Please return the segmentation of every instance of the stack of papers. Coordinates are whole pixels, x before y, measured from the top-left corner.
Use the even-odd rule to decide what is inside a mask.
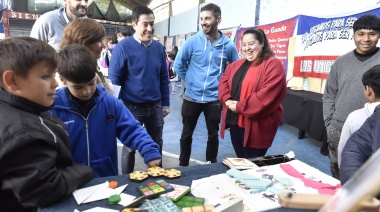
[[[242,170],[251,169],[259,168],[256,164],[252,162],[247,159],[243,158],[227,158],[222,161],[223,163],[224,164],[230,168],[234,168],[238,170]]]
[[[76,191],[73,192],[73,195],[78,205],[80,204],[87,203],[104,199],[106,199],[111,196],[116,194],[120,195],[125,188],[126,188],[128,184],[123,185],[114,189],[110,188],[109,187],[109,183],[107,180],[106,182],[101,184],[76,190]]]

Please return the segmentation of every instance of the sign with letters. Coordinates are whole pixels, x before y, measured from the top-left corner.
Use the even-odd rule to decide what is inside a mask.
[[[319,18],[301,15],[298,16],[298,25],[295,46],[295,52],[293,76],[298,77],[310,77],[326,79],[336,58],[347,53],[347,52],[352,51],[356,48],[353,38],[353,24],[358,18],[366,14],[373,14],[379,16],[380,14],[380,8],[342,17],[328,18]]]
[[[271,50],[275,53],[275,57],[279,59],[282,62],[285,72],[287,72],[288,56],[288,50],[289,38],[293,36],[297,20],[297,16],[293,18],[282,21],[266,25],[262,25],[258,26],[252,28],[260,29],[264,31],[268,40]],[[248,28],[241,28],[237,31],[237,35],[236,46],[238,51],[240,52],[241,43],[241,39],[243,34]]]

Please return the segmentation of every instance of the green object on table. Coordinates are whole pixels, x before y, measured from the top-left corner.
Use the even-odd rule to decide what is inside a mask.
[[[121,199],[120,195],[113,195],[108,198],[108,203],[112,205],[117,204],[121,201]]]
[[[195,197],[191,196],[184,196],[176,202],[174,203],[181,209],[187,207],[199,206],[203,206],[204,204],[204,198]]]

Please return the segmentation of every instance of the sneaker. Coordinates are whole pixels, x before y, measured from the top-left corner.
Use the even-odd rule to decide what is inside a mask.
[[[175,93],[175,91],[172,91],[172,95],[176,94]]]

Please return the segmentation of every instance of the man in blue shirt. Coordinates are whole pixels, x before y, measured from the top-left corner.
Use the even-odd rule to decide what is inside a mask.
[[[132,26],[135,31],[134,35],[119,42],[113,50],[109,70],[109,77],[114,85],[121,86],[119,97],[139,122],[144,125],[148,133],[152,138],[160,147],[161,156],[163,143],[162,136],[164,122],[162,118],[170,113],[169,104],[169,88],[168,73],[166,65],[166,54],[162,44],[152,39],[154,34],[154,22],[155,18],[152,10],[144,6],[138,6],[132,12]],[[135,153],[133,150],[129,155],[127,173],[133,172],[135,160]]]
[[[177,54],[174,64],[174,69],[181,79],[184,79],[186,83],[186,90],[183,96],[184,100],[182,105],[183,129],[180,141],[181,150],[179,166],[188,166],[191,153],[192,137],[199,116],[203,111],[205,118],[206,124],[208,131],[208,137],[206,153],[206,160],[213,163],[217,162],[218,147],[219,143],[218,136],[219,125],[221,114],[221,105],[218,99],[218,86],[221,75],[225,70],[227,63],[231,63],[238,59],[238,53],[234,43],[220,31],[218,30],[218,26],[221,21],[221,12],[220,7],[214,4],[210,3],[201,8],[200,22],[203,30],[192,36],[186,41]]]

